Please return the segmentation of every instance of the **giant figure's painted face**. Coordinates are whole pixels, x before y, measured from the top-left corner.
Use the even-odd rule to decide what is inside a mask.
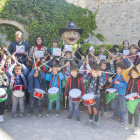
[[[64,32],[61,36],[62,38],[65,42],[66,43],[70,45],[74,45],[76,42],[77,44],[77,42],[80,38],[80,34],[74,30],[68,30]]]

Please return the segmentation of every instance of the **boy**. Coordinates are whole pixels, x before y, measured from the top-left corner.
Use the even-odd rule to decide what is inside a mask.
[[[139,49],[137,45],[135,44],[133,44],[128,48],[130,52],[129,56],[128,54],[127,57],[129,57],[130,61],[135,65],[139,64],[140,62],[140,58],[137,52],[138,52],[138,48]]]
[[[12,97],[11,96],[12,90],[9,89],[9,86],[7,86],[6,92],[8,95],[7,100],[5,102],[5,111],[9,112],[10,110],[10,108],[12,104]],[[6,59],[5,64],[3,70],[4,71],[6,72],[11,64],[11,57],[10,56],[6,56]],[[9,81],[10,83],[10,78]]]
[[[33,114],[33,110],[34,106],[35,98],[33,95],[34,93],[34,89],[37,88],[42,89],[42,85],[41,83],[42,81],[45,77],[45,73],[41,70],[39,66],[37,67],[36,65],[35,68],[34,67],[30,73],[29,72],[28,79],[29,82],[28,87],[28,91],[30,94],[30,103],[29,112],[28,116],[31,116]],[[40,119],[42,115],[42,110],[41,99],[37,99],[38,113],[38,118]]]
[[[119,53],[119,46],[118,45],[114,45],[113,48],[116,49],[117,52],[116,55]]]
[[[99,114],[100,116],[101,106],[102,101],[103,99],[104,106],[104,110],[103,117],[107,117],[108,113],[107,115],[108,107],[108,105],[106,103],[105,96],[106,88],[109,83],[109,76],[112,74],[106,73],[102,73],[102,76],[105,82],[105,84],[101,90],[100,88],[100,101],[99,110]],[[107,68],[107,61],[105,60],[101,60],[100,62],[101,70],[105,72],[108,72],[115,73],[115,67],[114,69],[113,61],[110,60],[110,67],[112,68],[108,69]]]
[[[124,79],[122,75],[121,75],[123,71],[127,68],[125,64],[122,62],[118,63],[116,63],[116,67],[117,75],[116,75],[114,80],[113,81],[112,83],[112,78],[109,79],[109,82],[113,85],[116,90],[117,88],[118,94],[119,95],[115,98],[114,107],[114,113],[113,117],[112,117],[108,120],[112,121],[115,120],[120,120],[121,124],[124,125],[125,123],[124,117],[125,111],[125,95],[127,86],[127,82]],[[117,111],[120,110],[120,112]]]
[[[0,88],[4,88],[6,91],[7,86],[9,85],[9,81],[4,71],[2,71],[2,63],[0,63],[0,78],[1,76],[0,81]],[[7,99],[7,95],[6,97],[0,97],[0,122],[4,122],[3,116],[5,107],[5,100]]]
[[[49,88],[54,87],[58,87],[59,89],[59,97],[56,98],[58,99],[54,99],[51,103],[49,100],[49,105],[47,115],[46,115],[47,117],[51,115],[52,108],[53,104],[53,101],[57,100],[56,101],[56,115],[58,118],[59,114],[60,107],[60,103],[61,89],[62,91],[61,87],[62,89],[61,84],[61,82],[64,78],[64,74],[63,76],[62,72],[58,72],[59,70],[59,63],[58,65],[57,63],[53,65],[53,68],[50,68],[47,74],[46,73],[46,77],[45,77],[47,81],[51,81],[50,82]],[[50,72],[54,71],[53,72],[53,73]]]
[[[70,120],[72,118],[73,114],[73,109],[75,108],[76,121],[80,121],[79,114],[79,106],[76,108],[76,107],[78,103],[79,102],[72,102],[72,101],[69,95],[69,91],[72,89],[77,88],[75,89],[80,89],[83,97],[85,91],[84,86],[84,84],[82,80],[82,76],[79,72],[78,74],[78,67],[76,66],[72,66],[70,69],[71,75],[70,79],[69,77],[67,82],[66,84],[64,96],[65,96],[65,100],[66,102],[68,96],[69,104],[69,115],[66,120]]]
[[[91,93],[95,95],[95,97],[96,103],[94,105],[88,106],[89,118],[89,120],[86,124],[85,122],[85,126],[88,126],[93,124],[93,112],[95,116],[94,120],[95,119],[93,128],[96,129],[97,127],[98,120],[99,116],[98,117],[99,111],[98,113],[99,108],[100,98],[100,87],[104,85],[105,83],[105,82],[102,76],[100,75],[102,74],[100,70],[101,69],[99,65],[98,64],[94,64],[91,66],[92,76],[87,74],[91,73],[90,72],[90,70],[88,70],[86,74],[85,74],[83,78],[83,82],[88,82],[87,91],[87,93]]]
[[[23,64],[21,64],[17,62],[13,64],[8,68],[7,73],[7,74],[10,79],[10,89],[12,90],[14,86],[22,85],[26,91],[27,87],[27,84],[25,76],[28,74],[28,70],[26,66]],[[16,112],[18,104],[19,103],[20,108],[20,112],[22,112],[18,115],[21,117],[24,117],[24,96],[22,97],[15,97],[13,94],[12,96],[12,114],[13,112],[12,117],[14,118],[18,117],[17,116]],[[23,72],[20,71],[23,70]]]
[[[118,53],[116,57],[115,56],[116,61],[115,59],[116,62],[114,63],[124,62],[128,69],[130,66],[130,65],[129,61],[125,58],[124,59],[124,55],[122,53]]]
[[[126,39],[125,42],[124,40],[122,44],[123,48],[120,52],[121,54],[122,52],[125,56],[124,51],[124,50],[128,50],[129,44],[129,43]]]

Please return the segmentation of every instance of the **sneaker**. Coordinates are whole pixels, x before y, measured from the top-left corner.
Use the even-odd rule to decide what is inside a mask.
[[[22,119],[24,117],[24,113],[20,113],[19,115]]]
[[[17,116],[16,112],[15,114],[14,112],[12,115],[13,118],[16,118]]]
[[[125,122],[124,118],[121,118],[120,121],[121,121],[121,125],[124,125],[125,123]]]
[[[110,121],[119,120],[120,120],[120,118],[114,115],[114,116],[109,119]]]
[[[80,117],[78,115],[76,118],[77,123],[78,122],[80,122]]]
[[[1,115],[0,118],[0,123],[4,122],[3,115]]]
[[[28,117],[31,117],[32,115],[33,114],[28,114]]]
[[[132,126],[132,124],[128,124],[128,125],[124,127],[124,130],[129,130]]]
[[[104,116],[106,118],[108,115],[107,111],[106,113],[105,111],[103,114],[103,118]]]
[[[135,127],[133,133],[134,135],[138,135],[139,133],[139,128],[137,127]]]
[[[70,114],[66,119],[66,120],[70,120],[72,117]]]
[[[60,112],[58,110],[56,113],[56,117],[59,117]]]
[[[46,115],[48,118],[51,114],[51,111],[48,111]]]
[[[42,115],[40,114],[39,113],[37,118],[40,119]]]
[[[98,123],[96,122],[94,122],[93,129],[97,129],[98,127]]]
[[[91,126],[93,123],[93,121],[89,121],[85,123],[85,126]]]

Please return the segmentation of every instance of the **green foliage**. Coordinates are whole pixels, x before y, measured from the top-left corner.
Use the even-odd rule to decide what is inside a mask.
[[[104,37],[102,34],[98,33],[97,35],[96,33],[96,37],[101,41],[104,41],[105,38]]]
[[[98,54],[99,54],[99,48],[101,45],[92,44],[88,43],[85,43],[81,45],[81,47],[83,51],[83,53],[86,53],[86,50],[91,46],[93,46],[95,49],[95,53]],[[111,49],[113,46],[114,45],[108,44],[101,44],[104,45],[107,50]],[[119,50],[123,49],[124,48],[120,45],[117,46],[119,46]],[[109,52],[105,51],[105,54],[108,55],[108,53]]]
[[[58,33],[59,28],[61,27],[65,27],[66,23],[68,23],[68,21],[72,21],[76,22],[78,27],[80,27],[84,28],[84,32],[79,41],[79,42],[84,40],[84,39],[89,37],[89,33],[93,34],[93,32],[91,32],[97,28],[96,21],[96,15],[98,11],[99,6],[96,11],[94,15],[90,10],[75,6],[74,4],[70,4],[64,0],[0,0],[0,4],[1,2],[2,4],[0,7],[0,17],[3,18],[11,20],[15,20],[24,25],[26,29],[29,33],[29,37],[27,40],[30,46],[34,45],[34,41],[36,36],[41,35],[44,39],[44,45],[48,47],[51,47],[51,42],[53,38],[55,38],[59,39],[59,42],[62,42],[61,38]],[[5,32],[3,29],[2,33],[7,35],[6,39],[10,41],[10,42],[15,40],[13,36],[14,36],[14,34],[17,29],[8,25],[5,25]],[[104,37],[98,34],[96,35],[98,39],[103,41]],[[2,26],[1,24],[0,27]]]

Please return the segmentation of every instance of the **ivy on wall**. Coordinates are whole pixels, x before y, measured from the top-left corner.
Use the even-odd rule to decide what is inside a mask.
[[[97,28],[96,21],[96,15],[98,11],[98,7],[97,10],[94,14],[89,10],[84,8],[78,7],[73,4],[70,4],[64,0],[0,0],[0,17],[3,18],[11,20],[15,20],[24,25],[26,29],[29,33],[29,37],[26,41],[28,42],[30,46],[34,45],[35,37],[39,35],[43,37],[44,41],[44,45],[48,47],[51,47],[51,42],[53,38],[57,38],[57,39],[61,40],[61,38],[58,33],[60,27],[65,27],[66,23],[70,21],[72,21],[76,22],[78,27],[80,27],[84,28],[84,32],[79,41],[79,42],[84,40],[84,39],[89,37],[89,33],[93,34],[94,36],[93,31]],[[5,29],[1,29],[2,33],[7,35],[6,39],[10,41],[10,42],[15,40],[14,35],[17,30],[14,26],[4,25]],[[103,42],[104,38],[101,34],[96,34],[97,38]],[[62,45],[62,41],[58,41],[60,42],[60,46]]]

